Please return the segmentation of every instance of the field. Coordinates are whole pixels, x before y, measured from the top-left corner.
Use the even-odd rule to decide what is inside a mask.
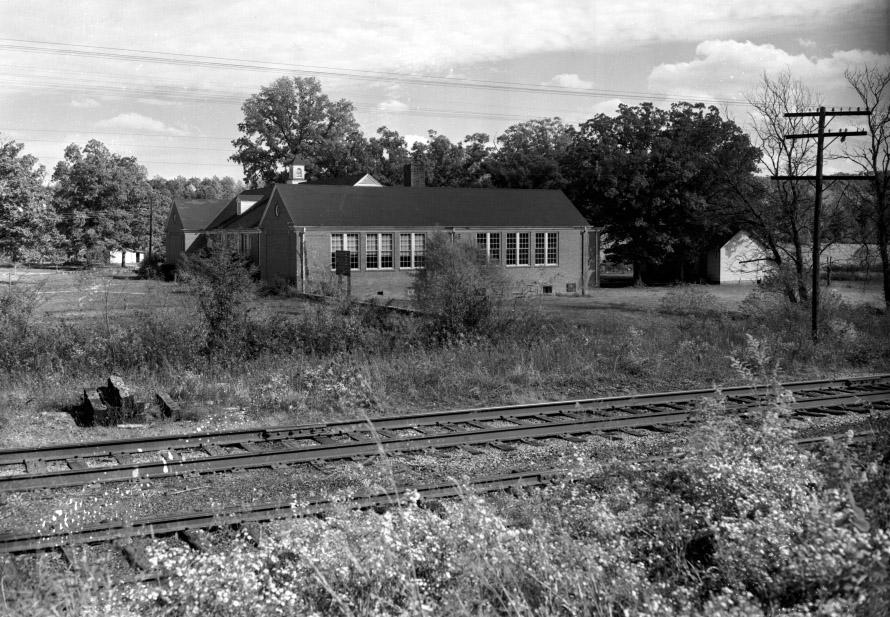
[[[412,507],[383,516],[344,511],[324,521],[290,521],[269,527],[271,542],[255,547],[229,536],[203,557],[166,543],[152,549],[156,562],[184,574],[158,595],[150,586],[105,593],[103,583],[120,569],[94,551],[84,555],[90,566],[61,576],[59,556],[28,561],[16,577],[0,571],[0,589],[13,589],[20,599],[1,606],[24,615],[63,609],[88,614],[386,614],[769,614],[791,605],[814,615],[831,605],[850,614],[880,614],[884,596],[861,595],[880,583],[875,572],[890,561],[886,514],[886,468],[871,466],[884,442],[858,455],[840,443],[822,459],[786,447],[792,435],[842,431],[857,425],[787,419],[779,398],[751,422],[722,413],[719,400],[703,413],[703,425],[676,438],[635,436],[496,451],[391,456],[380,465],[344,464],[327,469],[263,470],[12,494],[0,501],[0,528],[11,529],[117,520],[287,499],[295,500],[521,469],[568,468],[575,474],[567,482],[521,499],[473,496],[429,510]],[[807,308],[790,306],[778,295],[746,285],[599,289],[584,297],[534,297],[507,304],[502,330],[442,337],[422,319],[344,302],[320,303],[273,293],[248,298],[227,341],[213,343],[191,286],[136,278],[113,267],[90,272],[13,269],[0,272],[3,341],[0,396],[0,448],[380,416],[414,412],[695,388],[890,372],[890,328],[876,286],[836,281],[824,310],[821,343],[810,341]],[[110,374],[118,374],[141,395],[164,389],[183,405],[183,417],[105,426],[77,426],[70,414],[85,391],[103,384]],[[682,447],[686,462],[642,473],[635,460],[674,452]],[[688,553],[703,525],[722,540],[719,549],[705,548],[709,565]],[[825,513],[842,510],[868,517],[872,527],[851,529]],[[60,590],[57,580],[70,580],[83,591]],[[831,465],[860,470],[837,478]],[[886,432],[876,412],[868,426]],[[780,553],[784,562],[778,572],[769,568]],[[251,564],[267,564],[269,580]]]

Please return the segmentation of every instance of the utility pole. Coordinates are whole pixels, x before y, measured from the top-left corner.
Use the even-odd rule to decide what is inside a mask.
[[[791,112],[783,114],[785,118],[804,117],[818,117],[818,128],[816,133],[807,133],[784,135],[785,139],[802,139],[813,138],[817,139],[815,176],[773,176],[773,180],[815,180],[815,197],[812,242],[812,279],[811,302],[811,331],[813,340],[818,341],[819,288],[821,241],[821,217],[823,186],[823,179],[835,180],[870,180],[872,176],[865,176],[842,174],[823,176],[823,152],[825,148],[825,138],[840,138],[842,142],[848,137],[868,135],[866,131],[861,130],[851,131],[846,129],[833,132],[826,132],[826,117],[833,118],[837,116],[868,116],[871,112],[867,109],[828,110],[822,105],[817,110],[806,112]]]
[[[149,201],[150,208],[149,215],[149,236],[148,249],[146,262],[150,268],[152,263],[153,235],[153,210],[154,200],[152,197]]]

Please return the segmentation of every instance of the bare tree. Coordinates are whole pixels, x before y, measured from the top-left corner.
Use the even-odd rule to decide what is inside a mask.
[[[797,302],[808,298],[804,246],[808,238],[813,206],[812,189],[808,182],[800,180],[783,180],[769,183],[760,182],[739,192],[743,209],[742,220],[753,234],[769,249],[771,259],[784,277],[785,291],[791,301]],[[785,140],[786,134],[814,132],[817,119],[804,117],[786,118],[784,113],[815,107],[820,104],[820,97],[798,80],[793,79],[789,70],[773,76],[764,73],[760,83],[746,98],[753,109],[751,120],[755,143],[761,150],[761,169],[769,175],[799,176],[809,174],[815,166],[816,145],[814,140]]]
[[[844,75],[860,100],[871,113],[868,117],[869,137],[864,145],[859,145],[863,140],[851,140],[845,151],[847,158],[863,172],[873,176],[870,182],[871,197],[869,201],[881,263],[885,304],[890,310],[890,255],[887,250],[890,239],[890,203],[887,198],[890,187],[890,67],[880,67],[876,65],[847,70]]]

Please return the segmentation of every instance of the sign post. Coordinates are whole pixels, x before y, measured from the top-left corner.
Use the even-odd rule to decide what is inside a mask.
[[[347,277],[347,298],[351,298],[351,264],[350,251],[342,250],[337,250],[335,253],[335,271],[341,284],[343,275]]]

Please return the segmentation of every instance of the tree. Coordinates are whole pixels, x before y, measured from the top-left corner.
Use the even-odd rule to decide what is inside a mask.
[[[60,217],[59,226],[69,257],[93,261],[102,258],[109,251],[124,248],[143,248],[147,243],[147,221],[151,187],[148,182],[145,168],[139,165],[135,157],[123,156],[110,152],[105,145],[96,140],[90,140],[82,150],[73,143],[66,148],[64,159],[57,164],[52,178],[55,184],[53,199]]]
[[[743,182],[735,186],[738,198],[737,213],[746,228],[768,248],[771,259],[782,274],[786,294],[793,303],[808,299],[807,275],[807,262],[804,255],[804,245],[809,239],[813,213],[814,193],[810,182],[801,180],[789,180],[746,183],[744,178],[740,178]],[[820,98],[800,81],[793,79],[789,70],[772,77],[764,73],[758,87],[746,96],[754,111],[750,117],[756,144],[760,150],[760,168],[770,176],[782,175],[789,176],[812,175],[816,157],[816,140],[787,140],[785,135],[815,132],[817,120],[809,117],[786,118],[784,113],[820,106]],[[826,208],[826,221],[832,218],[831,208]]]
[[[485,163],[490,149],[488,145],[489,135],[482,133],[468,135],[462,143],[453,143],[447,136],[439,134],[433,129],[428,131],[429,142],[415,142],[412,147],[411,157],[414,162],[424,163],[428,186],[473,187],[481,187],[490,186],[490,178]]]
[[[389,129],[385,126],[377,128],[377,137],[373,137],[368,140],[367,152],[369,163],[369,172],[381,183],[388,186],[403,184],[403,166],[410,161],[410,157],[405,139],[396,131]]]
[[[237,151],[230,159],[242,165],[246,182],[252,187],[286,181],[288,164],[298,155],[311,163],[306,167],[307,177],[330,177],[362,171],[366,160],[366,144],[353,115],[353,104],[345,99],[332,101],[322,92],[320,83],[316,78],[281,77],[268,86],[261,87],[260,92],[249,97],[242,106],[245,120],[237,125],[243,135],[232,142]]]
[[[488,164],[494,186],[511,188],[558,189],[564,188],[566,181],[561,172],[561,165],[571,138],[569,127],[562,122],[560,118],[544,118],[531,120],[511,126],[497,139],[498,147],[491,155]]]
[[[53,212],[49,203],[48,192],[44,186],[45,169],[33,155],[23,154],[24,144],[0,137],[0,255],[7,255],[15,262],[42,257],[52,252],[57,240],[53,231]]]
[[[758,151],[734,122],[721,118],[718,109],[701,104],[675,103],[666,111],[645,103],[640,106],[621,105],[615,117],[600,114],[575,129],[565,157],[565,171],[569,179],[569,196],[591,221],[603,226],[605,235],[614,243],[605,251],[613,259],[633,264],[635,283],[642,282],[645,271],[653,266],[671,267],[681,279],[686,275],[685,266],[695,262],[708,240],[729,227],[730,221],[714,215],[724,209],[730,195],[730,176],[749,176],[755,171]]]
[[[881,262],[884,298],[886,307],[890,310],[890,252],[887,247],[890,242],[890,170],[890,68],[874,66],[845,71],[845,77],[859,99],[871,113],[868,117],[868,127],[869,135],[864,146],[855,145],[852,140],[846,151],[847,158],[864,172],[872,176],[870,183],[871,198],[868,202]]]

